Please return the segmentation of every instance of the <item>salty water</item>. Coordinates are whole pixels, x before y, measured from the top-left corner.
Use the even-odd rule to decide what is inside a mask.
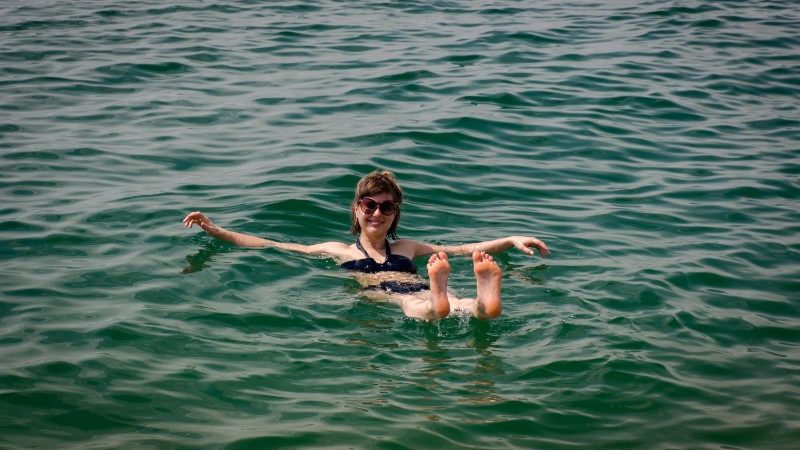
[[[628,1],[616,2],[430,1],[272,2],[242,1],[31,1],[0,3],[0,449],[111,449],[418,448],[795,449],[800,441],[800,113],[800,9],[794,1]],[[504,315],[490,322],[454,316],[433,324],[407,319],[396,306],[368,301],[332,261],[276,251],[237,248],[180,225],[185,213],[201,209],[223,227],[289,242],[350,241],[348,207],[356,180],[377,168],[394,170],[407,195],[399,236],[437,243],[473,242],[515,234],[534,235],[548,242],[553,254],[547,260],[512,251],[496,255],[503,272]],[[453,256],[452,287],[464,296],[475,290],[469,259]]]

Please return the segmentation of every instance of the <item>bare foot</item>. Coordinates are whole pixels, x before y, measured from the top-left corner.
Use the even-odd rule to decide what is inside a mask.
[[[472,256],[474,264],[474,271],[477,282],[477,296],[474,313],[476,317],[483,319],[497,318],[502,312],[501,296],[501,288],[502,272],[492,257],[484,252],[479,252],[475,251]]]
[[[447,284],[451,269],[446,253],[440,252],[437,254],[433,254],[430,258],[427,265],[428,275],[430,280],[431,298],[434,313],[439,319],[447,316],[450,312],[450,306],[447,291]]]

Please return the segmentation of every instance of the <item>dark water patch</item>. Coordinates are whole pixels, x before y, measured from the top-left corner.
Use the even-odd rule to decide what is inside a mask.
[[[578,103],[580,98],[576,95],[563,92],[543,90],[528,90],[521,93],[524,97],[538,105],[550,107],[574,104]]]
[[[175,32],[180,33],[225,33],[229,31],[225,28],[207,26],[189,25],[181,28],[174,29]]]
[[[336,46],[330,46],[331,49],[343,52],[352,53],[358,53],[365,52],[374,51],[380,48],[375,46],[361,45],[338,45]]]
[[[62,50],[28,50],[26,51],[6,51],[0,52],[0,59],[7,61],[27,62],[30,61],[40,61],[68,54]],[[36,73],[35,72],[21,68],[5,68],[4,71],[8,71],[17,74]]]
[[[306,107],[307,111],[313,114],[329,115],[330,114],[359,112],[372,113],[376,113],[386,109],[386,105],[380,103],[366,102],[354,102],[340,105],[322,106],[316,106]],[[268,102],[261,104],[270,104],[269,101],[275,101],[272,99],[266,99]]]
[[[130,428],[131,424],[128,423],[115,414],[98,414],[97,412],[89,410],[74,409],[67,412],[51,416],[48,421],[56,425],[68,428],[78,429],[84,431],[99,431]]]
[[[522,8],[508,7],[490,7],[479,11],[481,14],[493,16],[496,15],[511,15],[520,14],[526,12],[527,10]]]
[[[699,291],[711,289],[723,289],[727,287],[746,288],[748,284],[747,280],[742,280],[727,273],[723,268],[712,270],[706,268],[705,270],[689,271],[681,271],[667,277],[666,281],[672,285],[683,290],[690,291]]]
[[[463,54],[459,55],[449,55],[441,59],[440,61],[454,64],[463,66],[475,64],[484,59],[484,56],[479,54]]]
[[[684,15],[689,16],[696,14],[703,14],[711,12],[716,12],[720,11],[720,8],[712,5],[702,5],[697,7],[677,6],[673,6],[660,9],[656,9],[643,13],[648,16],[667,17],[677,16],[679,17]]]
[[[112,114],[90,114],[88,115],[59,115],[54,118],[58,120],[64,122],[78,122],[82,123],[89,122],[97,122],[110,121],[117,118],[117,116]]]
[[[22,129],[20,126],[13,124],[0,124],[0,133],[10,133],[22,131]]]
[[[759,49],[770,48],[790,50],[796,47],[800,40],[787,36],[777,38],[740,40],[742,39],[728,40],[721,40],[705,41],[701,40],[695,41],[690,41],[689,44],[695,46],[710,46],[719,49],[742,48],[755,48]]]
[[[474,104],[491,104],[496,105],[502,108],[509,108],[529,106],[532,104],[519,95],[511,93],[498,93],[494,94],[472,95],[459,98],[460,101],[468,102]],[[535,98],[539,99],[538,94]]]
[[[606,120],[601,121],[583,120],[578,120],[570,123],[570,126],[593,130],[603,134],[615,136],[622,136],[632,134],[636,132],[631,128],[623,128],[619,126],[612,125]]]
[[[698,90],[695,89],[691,90],[687,90],[675,91],[671,93],[678,96],[695,99],[701,99],[710,98],[711,94],[709,92],[702,90]]]
[[[274,40],[277,42],[288,43],[292,44],[303,39],[311,39],[315,35],[305,32],[283,29],[276,32]]]
[[[229,5],[210,4],[210,5],[189,6],[177,5],[160,8],[149,8],[143,11],[149,16],[189,12],[210,12],[226,14],[233,14],[241,12],[245,10],[245,8],[240,8],[235,6]]]
[[[123,63],[98,67],[96,71],[105,76],[103,81],[108,84],[129,83],[135,83],[163,76],[179,75],[195,71],[192,66],[176,62],[164,62],[162,63],[139,63],[135,64],[127,63]]]
[[[744,82],[739,82],[727,80],[725,81],[717,81],[706,84],[705,88],[713,91],[717,91],[726,95],[735,96],[745,96],[771,94],[782,95],[789,95],[795,91],[795,89],[780,86],[764,87],[760,83]]]
[[[11,24],[0,25],[0,32],[18,32],[42,30],[57,29],[82,28],[90,24],[84,20],[70,19],[63,19],[61,20],[33,20],[23,21]]]
[[[557,61],[580,62],[585,61],[592,57],[587,55],[582,54],[570,53],[566,53],[558,56],[553,60]]]
[[[184,56],[188,59],[193,61],[210,63],[211,62],[218,62],[222,58],[218,54],[211,52],[200,52]]]
[[[439,76],[435,73],[427,70],[412,70],[393,74],[385,75],[371,79],[371,81],[386,83],[394,83],[415,81],[420,79],[435,78]]]
[[[90,94],[94,93],[99,94],[131,94],[137,91],[135,88],[129,88],[117,86],[107,86],[99,84],[85,83],[78,83],[63,86],[59,86],[48,89],[49,91],[59,93],[82,94]]]
[[[527,63],[536,63],[540,62],[544,59],[537,54],[534,53],[516,50],[513,50],[499,54],[495,57],[495,61],[499,64],[515,65]],[[552,65],[548,66],[548,70],[556,71],[555,66]],[[572,68],[566,68],[565,66],[564,71],[574,70]]]
[[[293,447],[298,445],[310,448],[323,448],[341,441],[340,439],[359,441],[365,438],[360,433],[342,432],[323,433],[311,431],[290,434],[276,430],[274,433],[259,436],[255,436],[244,438],[239,438],[225,444],[224,450],[242,450],[262,448],[266,446],[273,448],[286,448]],[[401,445],[389,444],[391,448],[412,448]],[[380,439],[376,442],[380,444]]]
[[[578,88],[590,91],[604,92],[610,90],[614,90],[618,92],[641,92],[645,90],[643,87],[638,87],[628,83],[624,80],[620,79],[590,75],[576,75],[569,78],[569,84]]]
[[[16,152],[3,155],[3,159],[17,160],[22,159],[28,159],[48,161],[57,160],[62,158],[56,152],[42,151],[27,151],[25,152]]]
[[[14,405],[24,407],[62,409],[67,409],[69,405],[65,403],[61,397],[57,392],[39,391],[34,391],[27,389],[22,392],[6,392],[0,395],[0,399],[10,405]],[[21,391],[20,387],[10,383],[9,385]]]
[[[519,43],[531,45],[537,47],[542,45],[561,44],[565,43],[566,39],[553,35],[552,33],[514,32],[493,31],[485,34],[481,37],[481,42],[492,44]]]
[[[198,321],[216,326],[228,327],[242,333],[255,333],[267,329],[272,333],[289,332],[293,330],[306,332],[316,321],[311,315],[304,311],[294,309],[291,318],[287,319],[287,317],[283,315],[252,314],[244,316],[240,315],[229,315],[218,313],[202,315],[194,315],[185,319],[191,321]],[[340,322],[331,320],[322,320],[320,325],[331,325],[341,326]],[[320,329],[330,329],[325,326]]]
[[[253,117],[242,110],[228,110],[226,111],[215,111],[209,114],[176,116],[165,118],[161,118],[144,121],[142,125],[149,125],[147,126],[169,128],[179,126],[206,126],[228,124],[234,124],[249,120]],[[177,167],[182,166],[191,167],[195,164],[190,161],[180,160]],[[164,160],[169,158],[152,157],[153,160],[158,159]]]
[[[44,227],[34,224],[17,221],[4,221],[0,223],[0,232],[5,233],[28,232],[42,232],[46,230]]]
[[[796,119],[790,119],[779,117],[747,122],[745,125],[756,130],[765,131],[782,131],[789,133],[789,137],[793,136],[797,137],[800,132],[800,120]],[[778,136],[782,136],[782,134],[775,134]]]
[[[312,5],[301,2],[296,3],[282,4],[275,4],[269,5],[268,9],[272,11],[284,12],[293,13],[309,13],[318,11],[322,10],[322,7],[317,5]]]
[[[609,97],[602,98],[598,102],[598,104],[603,105],[615,106],[624,105],[629,105],[635,108],[647,109],[648,110],[671,109],[680,109],[682,106],[673,101],[663,98],[642,96],[630,95],[625,96]]]
[[[128,16],[136,15],[136,11],[132,10],[110,9],[102,9],[104,10],[95,11],[94,14],[105,18],[122,18]]]
[[[372,146],[377,145],[386,145],[397,142],[410,141],[419,144],[426,144],[435,146],[440,145],[447,146],[456,145],[476,148],[476,144],[482,140],[462,132],[439,132],[409,131],[407,132],[398,132],[370,134],[352,137],[347,141],[355,144],[368,145]]]
[[[35,83],[33,84],[48,83],[58,84],[61,83],[69,83],[74,82],[74,80],[67,78],[51,76],[35,76],[37,77],[25,78],[19,78],[7,80],[0,80],[0,85],[7,85],[26,84]]]
[[[530,126],[519,123],[485,119],[473,117],[455,117],[437,121],[436,124],[442,128],[450,130],[457,129],[468,131],[478,132],[490,135],[505,134],[509,131],[530,131]]]
[[[650,308],[655,309],[661,308],[665,302],[668,291],[658,291],[648,287],[639,285],[634,285],[617,281],[599,281],[587,283],[583,286],[585,290],[597,292],[601,292],[602,296],[599,295],[591,300],[600,304],[605,308],[621,311],[639,311]]]
[[[710,29],[720,28],[724,27],[725,23],[724,21],[716,19],[702,19],[693,22],[689,25],[692,27],[703,28],[712,28]]]

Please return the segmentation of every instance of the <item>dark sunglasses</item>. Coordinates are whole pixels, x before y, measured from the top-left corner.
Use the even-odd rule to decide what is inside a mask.
[[[391,200],[386,200],[379,203],[375,200],[368,197],[364,197],[359,202],[360,207],[363,212],[368,215],[372,215],[377,208],[385,216],[390,216],[395,214],[398,208],[398,204]]]

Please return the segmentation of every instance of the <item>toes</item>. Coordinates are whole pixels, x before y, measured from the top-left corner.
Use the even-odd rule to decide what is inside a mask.
[[[428,265],[430,266],[437,263],[441,261],[447,262],[448,261],[448,257],[446,253],[444,252],[437,252],[439,253],[435,253],[429,258]]]
[[[483,251],[475,251],[472,256],[473,260],[474,263],[487,262],[493,262],[493,258],[487,253]]]
[[[476,266],[476,268],[479,264],[482,268],[487,265],[497,266],[497,264],[493,257],[489,254],[485,252],[481,251],[473,252],[472,257],[473,261]]]
[[[435,253],[429,258],[428,264],[429,266],[432,265],[439,260],[439,255]]]

